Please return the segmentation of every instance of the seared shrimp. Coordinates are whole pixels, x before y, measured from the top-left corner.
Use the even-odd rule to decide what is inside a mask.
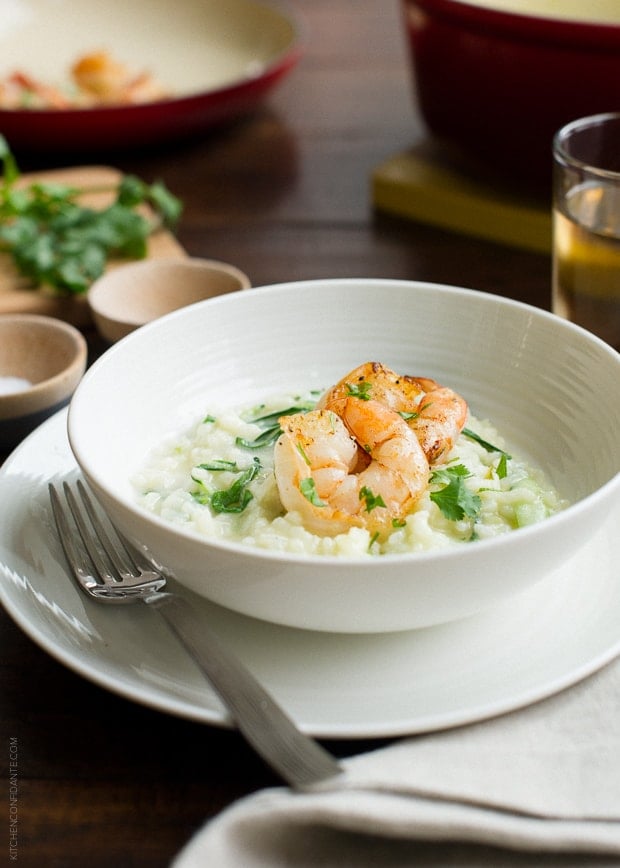
[[[467,419],[468,407],[464,399],[452,390],[441,386],[432,379],[399,374],[377,362],[367,362],[352,371],[324,394],[318,404],[321,408],[330,409],[339,414],[348,397],[355,396],[362,400],[375,400],[403,416],[416,435],[429,462],[434,463],[453,447]]]
[[[376,400],[393,410],[400,413],[413,412],[424,391],[415,378],[407,376],[401,376],[389,368],[377,362],[367,362],[354,369],[326,392],[321,398],[317,406],[332,409],[338,414],[347,398],[355,396],[363,400]]]
[[[103,104],[134,104],[153,101],[163,98],[167,95],[149,73],[145,72],[135,74],[105,51],[97,51],[80,57],[74,64],[71,71],[73,79],[82,92],[96,102]]]
[[[416,416],[409,423],[414,430],[425,454],[431,464],[435,463],[439,458],[453,448],[467,420],[468,406],[465,400],[450,388],[441,386],[430,378],[418,378],[417,382],[424,388],[424,394],[418,405],[419,409]]]
[[[279,421],[283,430],[274,451],[275,476],[282,503],[286,510],[298,512],[306,529],[319,534],[331,536],[348,531],[352,527],[362,527],[381,537],[403,521],[427,487],[429,471],[428,463],[416,436],[400,416],[380,402],[349,397],[342,402],[339,413],[324,409],[283,417]]]
[[[17,70],[6,79],[0,82],[0,107],[8,109],[43,108],[63,109],[71,106],[69,101],[60,90],[51,85],[46,84],[23,72]]]
[[[22,71],[16,71],[0,81],[0,107],[10,109],[38,108],[55,109],[86,108],[99,105],[134,104],[150,102],[170,96],[148,72],[135,73],[104,51],[97,51],[78,58],[71,68],[71,83],[58,87],[45,83]]]

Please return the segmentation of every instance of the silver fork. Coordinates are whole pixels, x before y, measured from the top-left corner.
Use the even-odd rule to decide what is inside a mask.
[[[53,484],[48,484],[52,509],[62,546],[72,572],[80,588],[96,601],[115,604],[141,602],[156,609],[192,657],[228,709],[232,719],[247,741],[275,772],[294,789],[302,789],[340,774],[341,769],[336,759],[314,740],[300,731],[290,718],[232,652],[224,647],[206,622],[199,618],[186,599],[163,590],[167,579],[140,553],[128,548],[101,510],[96,507],[84,484],[79,479],[76,493],[66,481],[63,485],[64,498]]]

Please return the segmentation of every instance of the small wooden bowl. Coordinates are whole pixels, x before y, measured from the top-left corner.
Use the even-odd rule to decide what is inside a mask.
[[[87,347],[85,339],[75,327],[54,318],[30,314],[5,314],[0,316],[0,451],[9,451],[48,417],[68,403],[85,370],[87,361]]]
[[[249,278],[235,266],[212,260],[180,257],[149,259],[113,268],[93,284],[88,293],[88,301],[97,330],[108,341],[115,342],[141,326],[179,308],[220,295],[249,288],[251,284]]]

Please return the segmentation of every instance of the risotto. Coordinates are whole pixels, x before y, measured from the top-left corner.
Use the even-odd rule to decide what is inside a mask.
[[[284,510],[274,472],[274,445],[281,431],[277,420],[283,415],[312,411],[319,396],[314,394],[302,396],[279,396],[262,405],[237,409],[211,409],[189,430],[166,440],[152,453],[133,479],[139,504],[163,519],[210,538],[271,550],[308,555],[358,557],[420,552],[460,545],[494,537],[544,519],[567,506],[542,472],[506,450],[504,439],[490,422],[470,416],[454,446],[429,468],[429,483],[409,513],[384,538],[365,527],[355,526],[334,535],[323,535],[309,531],[300,512]]]

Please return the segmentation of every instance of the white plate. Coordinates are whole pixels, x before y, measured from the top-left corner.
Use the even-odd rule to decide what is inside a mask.
[[[615,538],[617,515],[582,550],[578,557],[535,587],[484,614],[442,626],[401,633],[357,636],[308,632],[267,624],[229,612],[195,596],[191,599],[307,732],[326,738],[364,738],[396,736],[446,728],[498,715],[544,698],[584,678],[620,654],[620,579]],[[212,724],[229,725],[218,700],[155,613],[142,606],[107,608],[85,598],[70,581],[52,524],[46,482],[78,473],[66,437],[66,411],[62,411],[36,430],[10,457],[0,472],[0,583],[2,603],[19,626],[47,652],[84,677],[120,695],[171,714]]]

